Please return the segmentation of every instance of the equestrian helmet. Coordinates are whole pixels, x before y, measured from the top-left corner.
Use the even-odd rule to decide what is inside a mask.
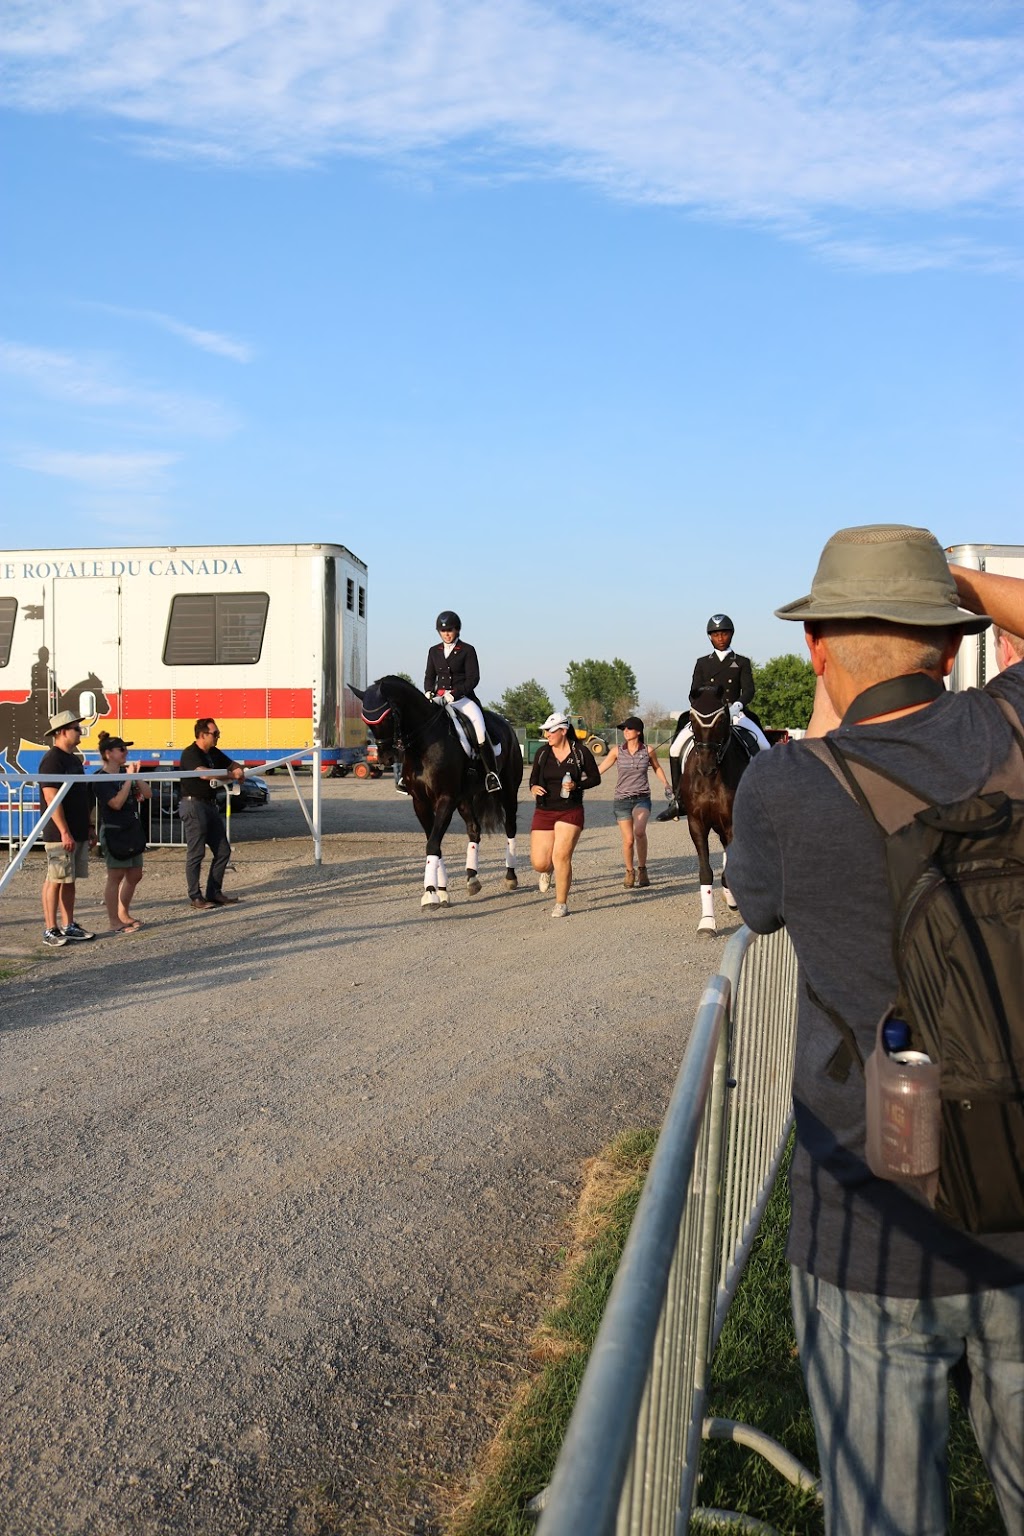
[[[444,610],[438,616],[436,622],[436,630],[439,632],[443,630],[452,630],[461,633],[461,620],[456,612],[449,610]]]
[[[735,627],[730,617],[723,613],[717,613],[710,617],[707,624],[707,631],[709,635],[717,631],[726,632],[730,634],[734,633]]]

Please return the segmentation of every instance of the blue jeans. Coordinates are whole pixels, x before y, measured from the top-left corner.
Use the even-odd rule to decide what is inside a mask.
[[[827,1536],[944,1536],[948,1523],[947,1439],[949,1374],[954,1368],[1009,1536],[1024,1536],[1024,1286],[930,1299],[884,1297],[844,1290],[794,1267],[791,1278],[794,1322],[815,1428],[822,1475]]]

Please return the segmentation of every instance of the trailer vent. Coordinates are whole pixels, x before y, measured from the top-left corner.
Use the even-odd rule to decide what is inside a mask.
[[[178,594],[172,600],[163,654],[164,665],[172,666],[233,665],[252,665],[260,660],[269,601],[267,593]]]
[[[2,597],[0,601],[0,667],[5,667],[9,664],[11,651],[13,631],[17,610],[17,599],[12,597]]]

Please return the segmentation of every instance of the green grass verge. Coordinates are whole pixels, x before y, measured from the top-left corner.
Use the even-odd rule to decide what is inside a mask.
[[[537,1521],[525,1511],[527,1503],[549,1481],[653,1152],[655,1133],[637,1132],[618,1138],[597,1161],[618,1181],[611,1199],[597,1201],[587,1220],[594,1233],[571,1264],[565,1297],[546,1318],[541,1339],[550,1358],[521,1396],[499,1436],[476,1487],[447,1523],[447,1536],[532,1536]],[[748,1423],[771,1435],[815,1473],[818,1468],[815,1439],[792,1328],[785,1247],[788,1219],[787,1154],[714,1358],[706,1414]],[[824,1529],[821,1508],[811,1494],[800,1493],[754,1452],[727,1442],[709,1442],[703,1446],[698,1504],[745,1513],[774,1526],[781,1536],[820,1536]],[[967,1416],[955,1393],[951,1392],[950,1481],[952,1508],[950,1536],[993,1536],[1003,1529]],[[716,1529],[709,1522],[692,1521],[694,1536]]]

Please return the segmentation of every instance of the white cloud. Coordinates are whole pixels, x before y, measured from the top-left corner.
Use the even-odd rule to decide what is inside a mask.
[[[139,319],[159,327],[180,338],[190,345],[206,352],[241,363],[252,361],[253,350],[249,345],[225,334],[192,326],[160,311],[128,308],[114,305],[98,303],[91,307],[130,319]]]
[[[366,0],[354,5],[327,0],[207,0],[20,0],[10,9],[4,40],[7,103],[38,112],[81,109],[112,114],[133,126],[145,146],[165,153],[307,161],[339,153],[444,156],[448,164],[500,173],[554,175],[585,181],[620,197],[681,205],[732,217],[766,220],[808,239],[808,216],[962,213],[1020,207],[1022,41],[1015,7],[928,0],[628,0]]]
[[[42,396],[94,414],[117,411],[119,428],[131,425],[148,430],[158,429],[202,437],[220,437],[236,429],[237,423],[232,414],[214,400],[152,388],[126,377],[110,359],[92,354],[80,356],[0,339],[0,370]]]
[[[10,455],[10,461],[20,468],[48,476],[66,479],[95,491],[118,492],[154,491],[162,487],[167,469],[178,461],[178,455],[158,452],[116,452],[92,453],[43,449],[23,449]]]

